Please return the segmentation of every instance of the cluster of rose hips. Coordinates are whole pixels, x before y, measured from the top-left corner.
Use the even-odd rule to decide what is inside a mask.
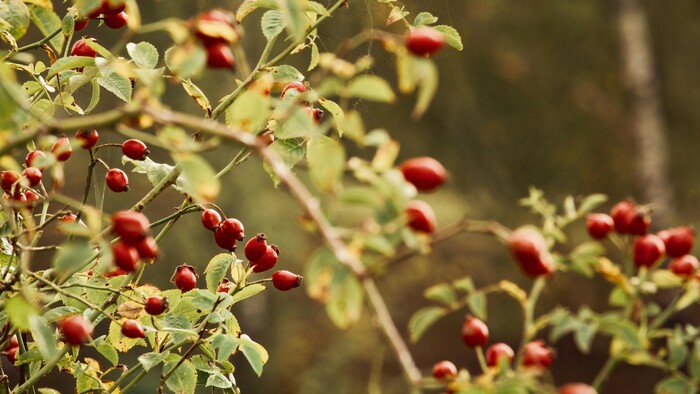
[[[213,232],[215,241],[218,246],[231,252],[235,251],[237,242],[245,239],[244,226],[238,219],[232,218],[223,219],[217,210],[209,208],[202,211],[201,221],[204,228]],[[264,233],[260,233],[249,239],[244,248],[244,254],[254,272],[259,273],[267,271],[274,267],[278,260],[280,252],[276,245],[267,243],[267,238]],[[284,270],[275,272],[272,276],[272,281],[275,288],[285,291],[299,286],[303,280],[302,276]],[[219,285],[219,291],[228,293],[233,284],[226,281]],[[193,272],[195,271],[190,267],[186,267]]]
[[[524,345],[522,356],[522,366],[535,371],[549,369],[554,357],[553,351],[540,340],[534,340]],[[475,348],[479,351],[489,342],[489,330],[486,324],[478,318],[467,316],[461,330],[461,334],[463,341],[468,347]],[[504,366],[510,366],[515,356],[514,350],[507,344],[500,342],[493,344],[486,349],[485,360],[487,366],[493,368],[500,368]],[[456,379],[458,374],[457,366],[450,361],[444,360],[434,364],[432,372],[433,377],[441,381],[449,382]],[[586,394],[595,393],[595,391],[570,391],[573,389],[586,387],[592,390],[590,386],[580,383],[566,385],[561,387],[559,393],[564,394],[571,394],[575,393]]]
[[[88,24],[90,19],[102,19],[107,27],[114,29],[120,29],[126,25],[128,21],[128,16],[125,11],[127,2],[115,0],[115,5],[110,4],[110,0],[103,0],[99,6],[94,10],[88,13],[87,18],[80,19],[76,21],[74,29],[77,31],[83,30]]]
[[[237,44],[240,37],[236,27],[235,19],[227,12],[222,10],[215,9],[201,14],[192,20],[190,22],[196,36],[205,48],[207,52],[207,65],[211,68],[217,68],[232,69],[235,65],[235,58],[229,46]]]
[[[620,234],[635,236],[633,250],[633,262],[638,267],[654,267],[665,255],[672,259],[668,267],[670,271],[679,276],[687,278],[697,276],[700,280],[700,274],[698,270],[700,263],[696,257],[689,254],[692,250],[694,241],[694,229],[685,226],[667,229],[660,231],[655,234],[649,234],[651,220],[646,207],[637,205],[630,201],[626,200],[614,205],[609,215],[602,213],[595,213],[588,216],[586,224],[588,232],[594,239],[605,239],[612,230]]]
[[[150,223],[146,216],[139,212],[131,211],[122,211],[115,213],[112,217],[112,232],[121,238],[112,244],[112,252],[114,264],[120,269],[128,273],[138,270],[140,260],[154,260],[158,255],[158,247],[153,237],[149,235],[150,229]]]
[[[305,84],[299,81],[293,81],[284,87],[280,95],[280,100],[288,100],[292,99],[298,95],[305,93],[308,90]],[[314,123],[318,125],[321,121],[325,111],[311,106],[309,102],[304,101],[303,103],[305,105],[303,108],[304,112],[311,118]]]
[[[419,192],[430,192],[435,190],[444,183],[446,176],[445,168],[435,159],[428,157],[417,157],[405,161],[399,166],[405,180],[413,185]],[[407,219],[407,223],[409,227],[416,231],[430,234],[434,232],[437,226],[435,214],[431,206],[427,203],[421,200],[412,200],[406,205],[404,213]]]
[[[32,150],[25,156],[25,169],[20,173],[12,170],[8,170],[0,172],[0,186],[5,193],[3,197],[6,201],[10,201],[21,206],[32,207],[36,205],[40,199],[40,194],[32,188],[36,187],[41,183],[43,175],[48,159],[43,151],[39,150]],[[49,151],[53,156],[55,161],[63,162],[69,159],[72,153],[72,149],[68,138],[64,135],[56,140]]]

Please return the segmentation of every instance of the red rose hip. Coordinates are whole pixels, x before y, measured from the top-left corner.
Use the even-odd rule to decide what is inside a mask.
[[[694,230],[689,227],[686,226],[682,227],[672,228],[659,233],[658,235],[662,238],[666,248],[666,253],[671,257],[679,257],[690,253],[693,247],[694,239]]]
[[[37,160],[40,161],[46,157],[45,153],[39,150],[32,150],[26,155],[25,160],[25,166],[29,168],[30,167],[34,167],[38,168],[42,173],[45,169],[45,166],[37,166]]]
[[[207,209],[202,212],[201,219],[202,225],[208,230],[216,231],[218,227],[221,222],[221,216],[216,210],[212,209]]]
[[[136,139],[130,139],[123,142],[121,146],[122,153],[126,156],[133,160],[144,160],[148,156],[150,152],[148,148],[145,143],[140,140]]]
[[[267,246],[266,237],[264,233],[260,233],[256,235],[256,237],[252,238],[246,243],[244,252],[246,258],[250,261],[258,261],[263,257],[267,250]]]
[[[652,267],[665,253],[665,246],[661,238],[653,234],[649,234],[637,238],[634,244],[633,257],[634,264],[639,267],[645,266],[646,267]]]
[[[106,15],[104,19],[105,25],[112,29],[120,29],[128,24],[128,16],[125,12],[121,12],[113,15]]]
[[[472,316],[467,316],[461,330],[461,335],[465,344],[470,347],[484,346],[488,342],[489,334],[488,328],[484,322]]]
[[[554,356],[553,351],[540,340],[536,340],[526,344],[523,351],[523,365],[527,367],[533,367],[548,368],[552,363]]]
[[[121,332],[125,337],[130,338],[145,338],[145,332],[143,328],[139,322],[132,319],[130,319],[123,322],[121,328]]]
[[[111,15],[115,15],[123,12],[126,8],[126,2],[111,1],[116,4],[112,5],[109,0],[103,0],[101,6],[101,11],[105,16]]]
[[[282,291],[287,291],[300,286],[304,278],[301,276],[285,270],[277,271],[272,275],[272,281],[275,288]]]
[[[302,93],[306,92],[306,87],[302,82],[298,81],[294,81],[285,86],[285,87],[282,91],[280,97],[280,99],[284,99],[284,98],[287,94],[291,94],[293,95],[289,97],[292,97]]]
[[[486,362],[489,367],[493,367],[498,366],[502,361],[500,360],[506,359],[509,366],[512,361],[515,354],[512,348],[508,345],[504,343],[495,343],[487,348],[485,358],[486,358]]]
[[[70,157],[72,153],[72,150],[69,139],[64,135],[58,139],[54,144],[51,149],[51,151],[54,155],[58,161],[67,161]]]
[[[444,36],[438,31],[433,28],[425,26],[411,29],[405,37],[405,44],[408,50],[415,55],[422,56],[429,56],[437,52],[441,49],[445,42]]]
[[[591,386],[587,384],[583,383],[568,383],[559,388],[557,394],[598,394],[596,390]]]
[[[633,214],[635,210],[635,206],[630,200],[624,200],[619,202],[612,207],[610,215],[614,222],[614,226],[616,231],[621,234],[628,234],[628,223],[627,219],[628,215]]]
[[[435,159],[428,157],[418,157],[406,161],[401,164],[400,169],[405,179],[416,187],[420,191],[430,191],[434,190],[444,183],[446,174],[444,167]]]
[[[0,172],[0,185],[4,191],[8,193],[12,193],[13,188],[17,188],[17,190],[19,185],[15,186],[20,179],[20,174],[15,171],[9,170]]]
[[[119,268],[127,272],[133,272],[137,270],[139,262],[139,254],[136,248],[121,241],[116,241],[112,246],[112,253],[115,265]]]
[[[89,130],[78,130],[76,133],[76,140],[80,143],[81,148],[86,149],[90,149],[94,147],[97,143],[99,139],[98,133],[94,128]]]
[[[28,187],[35,187],[41,182],[42,178],[42,172],[38,168],[30,167],[23,170],[22,175],[27,181]]]
[[[587,230],[589,234],[592,238],[598,239],[602,239],[606,238],[610,231],[614,230],[614,222],[611,216],[601,213],[596,213],[588,215],[586,223]]]
[[[114,192],[125,192],[129,190],[128,177],[125,172],[120,169],[112,168],[107,173],[105,178],[108,188]]]
[[[258,273],[266,271],[272,268],[277,263],[279,256],[279,250],[276,245],[268,245],[265,253],[262,258],[258,260],[250,262],[254,272]]]
[[[178,288],[183,292],[189,291],[195,288],[198,276],[195,271],[194,267],[187,265],[181,265],[176,268],[176,271],[171,281],[175,283]]]
[[[458,372],[457,368],[453,362],[445,360],[437,363],[433,365],[432,372],[432,376],[437,379],[451,380],[456,378]]]
[[[543,275],[548,275],[556,271],[556,266],[552,257],[548,250],[546,241],[542,235],[535,229],[527,227],[521,227],[512,234],[509,242],[509,246],[511,253],[519,264],[523,272],[531,277],[535,277]]]
[[[92,42],[96,42],[95,38],[89,37],[84,37],[80,40],[76,41],[72,48],[71,53],[72,56],[76,56],[95,57],[97,56],[97,52],[85,43],[85,40],[91,40]]]
[[[77,346],[89,342],[93,333],[93,328],[91,322],[81,315],[72,315],[64,319],[59,323],[58,328],[67,344]]]
[[[112,231],[121,237],[123,241],[129,244],[134,245],[138,243],[147,237],[150,225],[148,218],[140,212],[132,211],[120,211],[112,215]]]
[[[235,61],[232,51],[226,43],[220,42],[206,47],[207,53],[207,63],[208,67],[213,68],[233,69]]]
[[[157,258],[159,254],[158,245],[153,237],[148,236],[139,242],[134,245],[137,250],[140,258],[145,260],[149,260]]]
[[[242,241],[245,237],[243,224],[237,219],[233,218],[228,218],[223,221],[219,224],[219,228],[216,232],[221,232],[227,237],[240,241]]]
[[[700,263],[696,257],[691,255],[685,255],[675,259],[670,263],[669,268],[670,271],[679,276],[686,277],[691,277],[700,267]]]
[[[168,310],[169,304],[166,298],[158,296],[151,296],[146,300],[144,308],[147,313],[151,315],[159,315]]]
[[[414,230],[419,232],[430,233],[434,232],[437,226],[434,212],[431,206],[426,202],[418,200],[413,200],[408,203],[405,209],[405,214],[407,218],[407,225]]]

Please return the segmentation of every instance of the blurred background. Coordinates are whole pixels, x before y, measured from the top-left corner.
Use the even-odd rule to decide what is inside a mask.
[[[462,33],[464,52],[446,48],[434,58],[441,72],[439,91],[428,113],[416,122],[408,120],[415,98],[402,96],[395,106],[358,102],[368,128],[386,128],[401,144],[400,160],[416,156],[435,156],[451,173],[449,183],[437,193],[421,196],[435,207],[440,225],[448,225],[463,216],[496,220],[511,228],[538,220],[517,203],[532,185],[544,190],[549,200],[559,203],[565,195],[608,194],[611,199],[601,210],[608,210],[614,201],[630,197],[642,203],[655,202],[659,208],[655,223],[671,225],[695,225],[700,214],[695,207],[700,196],[699,154],[700,96],[700,1],[693,0],[533,0],[525,2],[501,0],[403,0],[411,15],[427,10]],[[267,348],[271,357],[261,378],[256,378],[243,358],[237,359],[237,381],[243,393],[407,393],[407,388],[391,352],[367,315],[356,327],[341,332],[328,320],[323,306],[310,300],[302,289],[286,293],[271,291],[235,306],[243,330]],[[402,334],[412,313],[428,304],[420,294],[428,286],[470,274],[478,287],[506,278],[528,289],[530,285],[498,241],[482,235],[463,234],[437,245],[433,254],[404,261],[377,280]],[[244,221],[248,235],[263,231],[282,251],[279,267],[300,273],[320,241],[298,227],[299,208],[286,193],[276,191],[255,157],[224,178],[224,191],[217,202],[229,215]],[[211,256],[219,252],[210,234],[200,227],[198,214],[183,218],[163,242],[159,277],[150,277],[156,285],[167,287],[172,268],[184,262],[196,266],[201,273]],[[427,374],[435,361],[450,359],[461,368],[479,371],[474,353],[462,345],[459,334],[465,311],[450,315],[431,328],[417,344],[410,346],[421,369]],[[353,0],[320,28],[320,50],[334,50],[342,39],[369,27],[401,32],[404,26],[384,26],[388,11],[373,0]],[[608,341],[598,338],[589,355],[580,354],[568,335],[556,344],[557,358],[552,369],[555,383],[593,380],[608,351]],[[567,275],[555,276],[542,298],[542,310],[559,302],[574,309],[585,303],[598,312],[607,309],[607,284]],[[491,296],[488,309],[492,340],[517,345],[520,333],[518,305],[504,296]],[[235,10],[240,2],[207,1],[175,2],[138,1],[145,22],[168,17],[186,18],[216,6]],[[651,393],[659,373],[642,367],[623,367],[616,371],[602,393]],[[211,71],[197,82],[213,102],[234,88],[234,77],[222,71]],[[395,66],[392,58],[378,44],[350,53],[351,58],[369,54],[375,58],[375,73],[395,83]],[[258,28],[260,10],[244,22],[243,47],[253,63],[265,44]],[[73,176],[66,186],[80,195],[87,155],[78,151],[67,165]],[[150,216],[164,216],[180,203],[180,195],[170,192],[145,211]],[[121,209],[141,197],[132,193],[117,197],[108,193],[104,201],[106,211]],[[207,158],[219,169],[238,151],[235,147],[214,152]],[[90,26],[86,31],[108,44],[116,41],[117,33]],[[569,245],[588,239],[582,222],[571,226]],[[142,36],[163,50],[171,44],[167,35],[155,34]],[[199,110],[190,99],[167,104],[198,114]],[[289,60],[303,70],[308,63],[308,51]],[[133,392],[152,392],[157,383],[155,376]],[[146,186],[146,178],[133,176],[134,191]],[[698,323],[697,312],[681,316],[688,322]],[[155,161],[172,160],[162,152],[152,153]],[[120,141],[121,137],[99,130],[105,138]],[[119,163],[117,151],[110,162]],[[165,97],[185,97],[179,92]]]

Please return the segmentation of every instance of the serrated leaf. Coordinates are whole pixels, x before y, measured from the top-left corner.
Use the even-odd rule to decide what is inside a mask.
[[[223,280],[234,261],[235,261],[235,257],[229,253],[222,253],[213,257],[208,264],[204,272],[207,286],[207,289],[215,293],[219,284]]]
[[[427,330],[431,326],[441,318],[447,314],[448,310],[442,307],[428,307],[417,310],[411,318],[408,324],[408,329],[411,343],[416,343]]]
[[[102,340],[95,347],[98,352],[103,356],[114,366],[118,365],[119,359],[118,354],[115,348],[106,341]]]
[[[578,214],[581,216],[591,211],[605,202],[609,198],[603,194],[593,194],[584,198],[584,199],[581,203],[578,208]]]
[[[254,133],[264,128],[272,113],[268,97],[252,90],[248,90],[239,96],[234,102],[226,111],[226,124],[230,127]]]
[[[160,183],[175,167],[164,163],[157,163],[147,157],[145,160],[138,160],[140,161],[133,160],[123,155],[122,162],[125,163],[130,163],[135,166],[132,172],[142,174],[146,174],[150,183],[154,186]]]
[[[300,40],[304,38],[309,21],[305,13],[305,11],[308,5],[308,0],[277,0],[277,3],[280,10],[285,21],[285,26],[290,36],[296,40]]]
[[[291,169],[305,156],[305,148],[298,140],[288,139],[277,139],[267,148],[272,150],[279,155],[287,167]],[[279,180],[266,161],[264,167],[265,171],[270,175],[276,187],[279,183]]]
[[[415,27],[417,27],[425,25],[431,25],[437,22],[438,18],[428,12],[419,12],[421,13],[417,14],[412,25]]]
[[[261,20],[261,26],[263,34],[266,38],[269,41],[280,34],[284,30],[286,26],[286,22],[284,16],[282,12],[278,10],[272,10],[265,12]]]
[[[251,297],[260,293],[265,290],[266,290],[266,286],[259,284],[248,285],[237,292],[233,296],[233,303],[235,303]]]
[[[450,26],[446,25],[437,25],[432,27],[443,34],[446,43],[458,51],[462,51],[463,47],[462,40],[457,30]]]
[[[28,7],[20,0],[7,0],[0,3],[0,20],[2,20],[8,24],[7,30],[14,40],[17,40],[24,36],[29,26],[30,20],[30,13]],[[6,26],[1,29],[5,30]]]
[[[216,371],[210,373],[205,385],[205,387],[215,387],[225,389],[232,387],[232,382],[225,377],[222,373]]]
[[[166,382],[166,386],[177,394],[181,394],[194,393],[197,380],[197,371],[189,360],[186,360],[181,363],[177,362],[169,362],[165,364],[164,369],[165,373],[169,373],[173,371],[172,373]]]
[[[217,350],[217,360],[221,362],[227,360],[232,354],[238,346],[237,337],[235,333],[231,333],[227,334],[217,334],[212,341],[213,348]]]
[[[54,272],[60,280],[64,279],[77,272],[92,258],[95,253],[94,249],[86,239],[74,239],[63,244],[56,255],[53,262]]]
[[[30,330],[32,337],[43,357],[47,360],[52,360],[58,353],[58,351],[53,329],[41,316],[30,314],[29,318]]]
[[[246,335],[242,335],[238,340],[240,350],[244,355],[253,369],[254,372],[259,376],[261,376],[264,364],[266,363],[269,357],[267,352],[263,346],[253,341]]]
[[[98,84],[113,94],[120,99],[126,102],[130,102],[132,92],[132,88],[130,80],[116,73],[114,73],[107,75],[98,77],[97,80]]]
[[[58,15],[51,10],[50,9],[34,5],[30,5],[29,8],[32,21],[43,35],[47,36],[58,29],[62,29],[62,22]],[[49,42],[56,51],[60,51],[63,45],[65,38],[62,34],[56,34]]]
[[[485,294],[482,292],[474,292],[467,297],[467,303],[470,309],[475,316],[480,319],[486,320],[487,310],[487,300]]]
[[[60,58],[51,66],[47,75],[47,79],[49,79],[57,74],[57,73],[78,68],[90,66],[95,66],[95,58],[91,57],[79,56],[70,56],[68,57]]]
[[[138,44],[128,43],[126,46],[127,51],[134,62],[139,68],[149,69],[153,69],[158,65],[159,55],[157,49],[150,42],[139,42]]]
[[[391,103],[395,101],[395,95],[387,81],[378,76],[365,74],[356,77],[350,81],[347,87],[347,94],[349,97],[365,99],[378,102]]]
[[[18,294],[5,301],[4,310],[13,326],[14,326],[21,331],[25,332],[30,330],[32,316],[37,316],[39,312],[36,306],[28,301],[23,297]]]
[[[165,53],[165,61],[168,68],[182,80],[197,76],[203,71],[206,65],[207,54],[205,49],[198,45],[191,44],[187,45],[182,45],[169,48]]]
[[[447,306],[453,305],[457,299],[457,295],[453,288],[446,284],[439,284],[430,287],[424,290],[423,295],[426,299],[437,302],[441,303]]]
[[[162,362],[167,358],[170,353],[168,351],[161,353],[150,352],[143,354],[137,358],[138,360],[146,372],[147,372],[154,367]]]
[[[218,178],[215,177],[216,173],[210,165],[200,156],[193,154],[181,154],[174,158],[179,161],[179,165],[182,170],[182,174],[178,177],[177,184],[189,195],[196,201],[200,203],[209,203],[214,201],[217,197],[220,191],[221,186]]]
[[[346,124],[345,116],[343,110],[338,104],[331,100],[319,96],[318,101],[328,112],[330,112],[334,120],[338,134],[342,137],[345,131],[344,129]]]
[[[313,183],[320,191],[330,193],[336,190],[342,176],[345,166],[345,150],[339,142],[332,138],[323,135],[312,138],[307,149],[307,160],[309,167],[309,174]]]

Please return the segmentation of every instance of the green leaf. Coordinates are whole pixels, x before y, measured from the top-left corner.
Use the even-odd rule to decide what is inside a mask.
[[[170,332],[174,342],[180,342],[184,340],[191,335],[188,333],[192,330],[192,326],[188,318],[178,313],[174,308],[169,314],[164,317],[162,322],[163,326],[162,329],[164,330],[171,329],[166,332]]]
[[[177,183],[182,189],[186,193],[192,197],[196,202],[203,203],[209,203],[214,201],[218,196],[221,187],[219,179],[215,177],[216,173],[210,165],[200,156],[193,154],[180,154],[175,156],[182,170],[182,174],[178,178]]]
[[[303,80],[304,76],[299,70],[292,66],[288,65],[281,65],[274,67],[270,68],[271,74],[275,80],[281,84],[285,84],[294,81],[298,81]]]
[[[178,394],[194,393],[197,380],[197,371],[189,360],[186,360],[181,363],[177,362],[169,362],[164,365],[164,373],[170,373],[171,370],[174,370],[166,382],[166,386],[171,390]]]
[[[277,0],[278,6],[283,16],[288,33],[296,40],[300,40],[304,38],[306,34],[306,29],[308,25],[309,21],[305,13],[308,4],[308,0]]]
[[[691,375],[696,381],[700,381],[700,339],[695,339],[692,352],[688,364],[688,368]]]
[[[95,58],[91,57],[79,56],[70,56],[68,57],[60,58],[51,66],[47,75],[47,80],[59,73],[65,71],[83,67],[91,66],[95,66]]]
[[[199,45],[190,44],[188,45],[182,45],[169,48],[165,53],[165,61],[168,68],[181,79],[186,79],[200,75],[206,65],[207,54],[205,49]]]
[[[355,276],[344,267],[336,263],[336,269],[333,274],[329,290],[329,296],[326,303],[326,312],[337,327],[344,329],[348,328],[359,320],[362,314],[364,298],[364,292],[361,285]]]
[[[119,361],[118,354],[114,346],[103,340],[98,343],[95,347],[97,351],[109,361],[113,366],[117,365]]]
[[[245,356],[255,373],[259,376],[261,376],[263,367],[269,357],[267,352],[263,346],[251,340],[247,335],[243,334],[238,340],[240,350]]]
[[[313,183],[320,191],[329,193],[335,191],[342,177],[345,166],[345,151],[342,145],[334,139],[326,136],[321,135],[312,138],[307,149],[307,160],[309,167],[309,174]]]
[[[346,122],[344,112],[338,104],[331,100],[319,96],[318,101],[328,112],[330,112],[334,120],[339,136],[343,136],[345,126]]]
[[[147,372],[154,367],[162,362],[167,358],[170,353],[168,351],[161,353],[150,352],[140,355],[138,358],[139,363],[143,366],[144,370]]]
[[[304,157],[305,153],[304,145],[302,145],[299,141],[292,139],[277,139],[267,148],[272,150],[280,156],[286,166],[291,169]],[[280,181],[272,170],[267,162],[264,162],[264,170],[270,175],[276,187]]]
[[[438,18],[432,15],[431,13],[427,12],[419,12],[421,13],[417,14],[414,20],[413,25],[415,27],[417,27],[425,25],[431,25],[437,22]]]
[[[558,341],[562,337],[567,334],[574,331],[578,326],[580,322],[566,310],[561,308],[555,310],[552,314],[550,322],[551,327],[549,340],[553,343]]]
[[[439,284],[430,287],[424,290],[423,295],[426,299],[438,302],[448,306],[452,305],[456,302],[457,298],[457,294],[452,287],[446,284]]]
[[[259,283],[257,284],[248,285],[239,291],[233,294],[233,303],[235,303],[251,297],[260,293],[265,290],[266,290],[266,286]]]
[[[254,133],[264,128],[272,113],[268,97],[252,90],[248,90],[239,96],[234,102],[226,111],[226,124],[230,127]]]
[[[286,25],[286,21],[284,20],[284,16],[282,12],[278,10],[272,10],[265,12],[261,20],[261,26],[263,34],[266,38],[269,41],[278,35],[285,29]]]
[[[418,310],[411,318],[408,324],[408,329],[411,343],[416,343],[427,330],[432,325],[448,313],[448,309],[441,307],[427,307]]]
[[[404,6],[393,6],[388,17],[386,22],[386,26],[388,26],[398,21],[403,19],[410,14],[406,11]]]
[[[53,263],[54,271],[58,278],[62,280],[79,271],[95,254],[93,247],[86,239],[74,239],[63,244],[56,255]]]
[[[158,65],[159,55],[157,49],[150,42],[141,42],[137,44],[129,43],[126,46],[127,51],[134,62],[139,68],[148,69],[153,69]]]
[[[229,253],[222,253],[213,257],[208,264],[204,272],[207,286],[207,289],[212,292],[216,292],[218,285],[225,277],[231,265],[235,260],[235,256]]]
[[[142,174],[146,174],[150,183],[154,186],[160,183],[174,168],[173,166],[167,164],[155,162],[148,157],[145,160],[135,161],[123,155],[122,160],[123,163],[132,163],[135,167],[131,172]]]
[[[222,373],[217,371],[210,373],[205,385],[205,387],[215,387],[225,389],[232,387],[232,382],[225,377]]]
[[[318,47],[314,40],[310,44],[311,52],[311,56],[309,65],[307,69],[307,71],[311,71],[315,69],[318,65],[320,60],[320,55]]]
[[[99,7],[101,3],[101,0],[76,0],[75,5],[81,16],[85,16]]]
[[[689,306],[693,304],[700,299],[700,283],[697,281],[690,281],[687,286],[686,290],[681,297],[676,305],[675,310],[676,312],[684,309]]]
[[[670,271],[665,269],[659,269],[654,271],[651,275],[651,281],[658,286],[657,287],[661,289],[674,288],[682,286],[684,282],[684,278],[676,275]]]
[[[393,103],[395,100],[395,95],[387,81],[378,76],[365,74],[356,77],[350,81],[347,87],[347,95],[350,97],[365,99],[373,101],[388,103]]]
[[[66,13],[61,22],[62,34],[67,37],[74,33],[75,24],[75,20],[72,14],[70,13]]]
[[[182,85],[185,90],[189,96],[193,98],[198,105],[209,113],[211,112],[212,108],[209,100],[202,90],[196,85],[188,79],[182,81]]]
[[[276,0],[244,0],[237,10],[235,16],[237,21],[240,22],[249,14],[258,8],[266,8],[275,9],[277,8],[277,4]]]
[[[44,359],[49,360],[53,359],[58,353],[58,351],[53,329],[41,316],[33,314],[29,316],[30,331],[35,342]]]
[[[132,88],[130,80],[116,73],[112,73],[105,76],[101,76],[97,78],[98,84],[110,92],[123,101],[128,102],[131,100]]]
[[[636,326],[628,320],[620,319],[620,317],[614,314],[610,314],[603,317],[600,321],[600,325],[599,329],[604,332],[606,332],[618,338],[634,349],[643,349],[643,345]]]
[[[463,292],[470,293],[475,290],[474,284],[472,278],[468,276],[456,280],[452,282],[452,286],[456,289]]]
[[[19,294],[17,294],[6,301],[4,307],[5,312],[13,326],[17,327],[21,331],[25,332],[30,330],[32,327],[32,316],[37,316],[39,312],[37,306],[31,303]]]
[[[227,360],[232,354],[238,346],[238,342],[236,334],[231,333],[227,334],[217,334],[212,341],[212,345],[217,351],[217,360],[221,362]]]
[[[655,393],[660,394],[694,394],[698,392],[698,388],[690,381],[679,376],[667,378],[658,383],[655,389]]]
[[[416,103],[412,113],[413,118],[420,117],[428,108],[437,90],[439,80],[437,68],[433,62],[428,59],[416,59],[414,66],[415,77],[418,82],[418,90]]]
[[[683,337],[683,334],[679,327],[676,328],[671,336],[667,338],[667,346],[669,353],[668,363],[671,368],[676,369],[680,368],[684,364],[689,353],[689,347],[687,346]]]
[[[467,303],[470,309],[475,316],[480,319],[485,320],[487,313],[487,307],[486,309],[487,300],[485,294],[482,292],[474,292],[467,297]]]
[[[24,36],[29,26],[30,20],[30,12],[26,5],[20,0],[4,0],[0,5],[0,19],[3,20],[9,24],[8,32],[12,35],[15,40],[17,40]]]
[[[446,43],[455,49],[459,51],[463,51],[463,46],[461,38],[457,30],[450,26],[446,25],[438,25],[433,27],[434,29],[442,33],[445,39]]]
[[[581,323],[576,326],[574,333],[574,339],[577,346],[582,353],[587,354],[589,353],[591,348],[592,342],[595,337],[596,331],[597,333],[598,323],[593,321],[589,323]]]
[[[58,29],[62,29],[62,22],[58,15],[51,10],[46,8],[34,5],[30,5],[29,7],[31,18],[33,22],[44,36],[47,36]],[[59,33],[52,38],[49,42],[56,51],[60,51],[65,40],[65,36]]]
[[[584,199],[579,206],[577,212],[579,216],[583,216],[599,206],[609,199],[605,194],[592,194],[584,198]]]

